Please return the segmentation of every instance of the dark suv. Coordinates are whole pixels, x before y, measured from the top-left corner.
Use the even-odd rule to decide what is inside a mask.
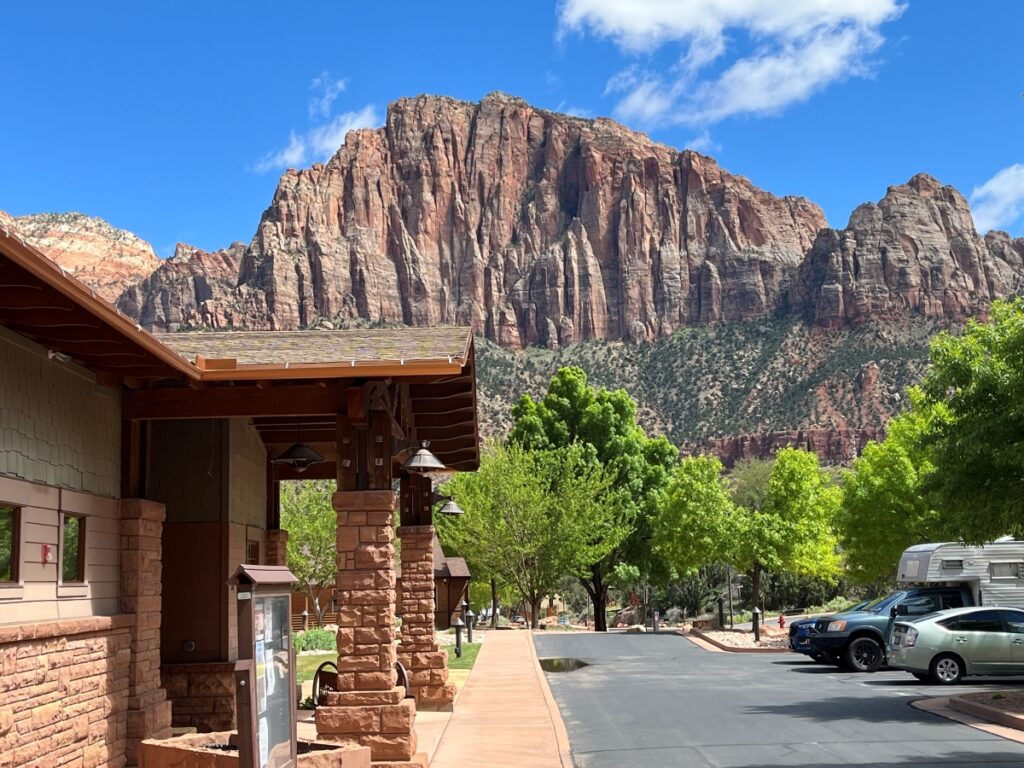
[[[860,610],[817,619],[814,625],[814,633],[810,638],[813,649],[825,659],[855,671],[874,672],[885,662],[886,646],[892,627],[894,615],[919,616],[950,608],[974,605],[970,590],[964,587],[915,587],[897,591],[866,605]]]

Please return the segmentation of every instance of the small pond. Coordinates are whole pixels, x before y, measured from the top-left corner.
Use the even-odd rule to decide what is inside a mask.
[[[546,672],[571,672],[589,666],[589,663],[580,659],[564,657],[558,658],[539,658],[540,667]]]

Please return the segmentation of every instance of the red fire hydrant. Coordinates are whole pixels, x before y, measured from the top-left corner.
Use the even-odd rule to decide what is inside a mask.
[[[784,629],[786,626],[785,617],[781,614],[778,619],[778,625],[780,629]]]

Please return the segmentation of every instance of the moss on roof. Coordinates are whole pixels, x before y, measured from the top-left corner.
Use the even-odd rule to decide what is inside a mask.
[[[193,362],[198,354],[207,359],[235,359],[239,365],[315,364],[356,362],[363,363],[382,361],[428,361],[465,360],[471,335],[470,328],[437,326],[426,328],[355,329],[303,331],[243,331],[167,333],[155,334],[160,341]]]

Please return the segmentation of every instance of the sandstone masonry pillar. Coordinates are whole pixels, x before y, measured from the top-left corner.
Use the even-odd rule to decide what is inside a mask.
[[[122,612],[135,615],[130,647],[126,758],[128,765],[137,765],[139,744],[142,739],[167,738],[171,736],[171,702],[167,700],[160,678],[160,650],[162,551],[162,529],[166,511],[162,504],[142,499],[124,499],[121,503],[121,522],[120,607]]]
[[[399,660],[407,670],[411,690],[419,707],[426,709],[451,709],[455,696],[455,686],[448,682],[447,653],[437,645],[435,631],[435,596],[433,542],[435,530],[432,525],[401,526],[397,531],[401,541],[402,605],[401,642],[399,648]]]
[[[404,689],[396,685],[395,610],[395,581],[392,519],[397,502],[395,492],[388,490],[358,490],[336,492],[333,502],[338,518],[337,542],[338,570],[336,585],[339,630],[337,635],[339,692],[327,694],[324,706],[318,706],[315,715],[318,737],[325,740],[353,742],[370,747],[374,766],[385,768],[393,765],[426,764],[425,756],[416,754],[416,736],[413,726],[416,708],[414,699],[404,699]]]
[[[280,529],[271,529],[266,532],[266,565],[287,566],[287,552],[286,548],[288,539],[288,531]]]

